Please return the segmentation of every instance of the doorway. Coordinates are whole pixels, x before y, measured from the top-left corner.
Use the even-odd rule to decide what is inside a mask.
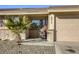
[[[31,28],[29,30],[29,38],[40,38],[40,30],[43,26],[48,24],[48,21],[45,19],[33,19],[32,22]]]

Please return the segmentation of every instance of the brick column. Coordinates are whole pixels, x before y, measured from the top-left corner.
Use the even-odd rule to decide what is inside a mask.
[[[49,14],[48,17],[48,28],[47,41],[49,42],[53,42],[54,40],[54,15],[53,14]]]

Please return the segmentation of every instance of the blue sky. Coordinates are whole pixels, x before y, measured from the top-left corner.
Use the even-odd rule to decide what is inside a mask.
[[[0,5],[0,9],[6,9],[11,8],[9,9],[14,8],[46,8],[50,6],[48,5]]]

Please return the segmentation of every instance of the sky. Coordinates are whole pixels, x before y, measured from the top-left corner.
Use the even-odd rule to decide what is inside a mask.
[[[6,9],[11,8],[9,9],[14,8],[46,8],[50,5],[54,5],[52,6],[59,5],[79,5],[79,0],[0,0],[0,9]]]
[[[50,6],[48,5],[0,5],[0,9],[5,9],[18,8],[48,8]]]

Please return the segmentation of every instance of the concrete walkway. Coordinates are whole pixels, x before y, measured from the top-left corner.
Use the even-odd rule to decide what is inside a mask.
[[[22,44],[25,45],[33,45],[46,46],[54,46],[54,43],[51,43],[44,40],[40,38],[37,38],[33,39],[28,39],[23,41]]]

